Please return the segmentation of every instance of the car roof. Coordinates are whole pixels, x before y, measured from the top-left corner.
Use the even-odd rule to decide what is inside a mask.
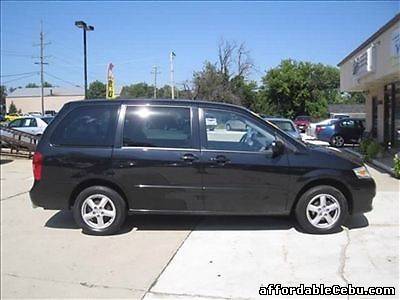
[[[113,100],[99,99],[89,99],[87,100],[75,101],[69,102],[66,104],[73,106],[87,105],[104,104],[110,104],[108,105],[117,104],[137,105],[148,104],[164,105],[179,106],[207,106],[217,108],[225,108],[229,107],[244,110],[242,109],[249,110],[241,106],[228,103],[216,102],[201,100],[179,99],[180,100],[164,99],[117,99]]]
[[[212,109],[225,109],[229,108],[241,112],[245,111],[250,114],[257,117],[262,119],[259,115],[248,109],[242,106],[237,105],[228,103],[216,102],[201,100],[179,99],[180,100],[164,99],[117,99],[113,100],[101,99],[87,99],[89,100],[72,101],[65,104],[65,106],[69,106],[74,107],[79,106],[94,105],[99,104],[104,105],[108,104],[109,105],[150,105],[181,106],[204,107]]]
[[[270,118],[266,117],[268,118],[264,118],[265,120],[272,121],[282,121],[293,122],[293,121],[287,118]]]

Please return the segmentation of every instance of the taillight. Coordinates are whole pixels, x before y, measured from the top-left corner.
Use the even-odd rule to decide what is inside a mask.
[[[325,129],[325,127],[321,127],[320,126],[316,127],[316,133],[320,133],[321,131]]]
[[[40,152],[35,152],[33,156],[32,164],[33,166],[33,171],[34,179],[38,181],[41,180],[42,174],[43,156]]]

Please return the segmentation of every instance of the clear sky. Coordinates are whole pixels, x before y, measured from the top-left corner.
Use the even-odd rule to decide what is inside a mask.
[[[154,64],[160,67],[159,83],[164,84],[169,82],[169,53],[172,49],[176,54],[175,66],[176,82],[192,78],[193,71],[200,70],[205,60],[216,61],[218,41],[222,38],[245,42],[259,71],[252,74],[251,79],[259,80],[265,70],[277,66],[282,59],[289,58],[335,65],[362,42],[394,16],[399,10],[399,1],[383,2],[239,2],[146,2],[64,1],[46,2],[1,1],[1,68],[2,82],[9,86],[23,86],[29,82],[41,82],[38,75],[9,82],[20,77],[8,77],[8,75],[37,71],[40,67],[34,64],[40,48],[32,45],[39,42],[40,20],[43,21],[46,42],[52,42],[45,48],[45,55],[49,55],[46,71],[64,81],[46,75],[45,80],[60,86],[68,86],[69,82],[83,86],[82,64],[83,55],[82,31],[74,26],[75,20],[83,20],[96,28],[88,34],[88,54],[89,82],[97,79],[105,82],[107,63],[113,62],[117,85],[146,81],[152,83],[151,69]]]

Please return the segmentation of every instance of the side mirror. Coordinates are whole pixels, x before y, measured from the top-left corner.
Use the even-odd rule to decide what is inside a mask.
[[[271,146],[272,152],[272,156],[275,157],[282,155],[284,153],[285,145],[280,141],[274,141]]]

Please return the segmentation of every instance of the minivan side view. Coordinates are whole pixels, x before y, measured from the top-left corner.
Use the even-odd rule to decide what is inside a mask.
[[[343,223],[348,215],[370,211],[375,193],[375,183],[362,163],[335,149],[308,145],[288,135],[277,127],[248,110],[238,106],[212,102],[185,100],[85,100],[66,104],[47,128],[40,141],[33,158],[34,183],[30,195],[33,206],[58,210],[71,209],[77,223],[87,233],[97,235],[113,234],[119,231],[128,214],[139,213],[251,215],[294,215],[304,231],[311,233],[328,233],[336,231]],[[243,123],[242,127],[225,129],[231,120]],[[211,115],[216,123],[211,128],[205,119]]]

